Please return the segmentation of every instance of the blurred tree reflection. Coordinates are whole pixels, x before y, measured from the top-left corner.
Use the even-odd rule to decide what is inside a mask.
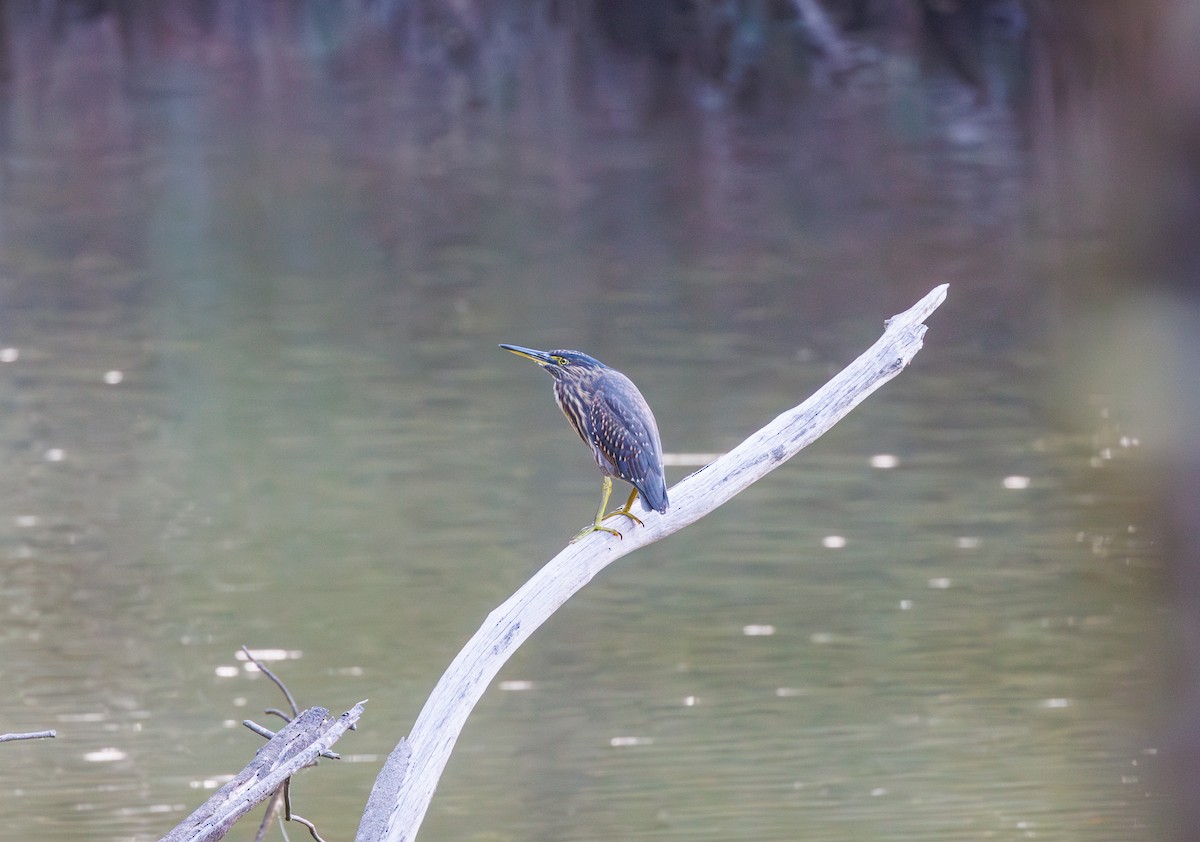
[[[884,53],[903,53],[932,60],[930,72],[949,72],[982,103],[988,98],[992,43],[1010,41],[1024,29],[1025,14],[1019,0],[606,0],[543,0],[535,3],[434,0],[331,2],[324,0],[249,3],[226,0],[57,0],[2,10],[19,34],[0,33],[0,42],[13,53],[28,41],[24,72],[36,72],[51,44],[61,48],[76,30],[100,29],[109,33],[134,82],[149,83],[164,64],[202,60],[221,62],[261,59],[285,49],[322,57],[344,72],[377,72],[396,62],[442,63],[452,71],[467,71],[502,51],[538,52],[546,21],[586,52],[607,51],[644,58],[675,84],[675,93],[705,107],[730,102],[753,102],[770,93],[796,94],[800,82],[833,80],[860,69],[877,66]]]

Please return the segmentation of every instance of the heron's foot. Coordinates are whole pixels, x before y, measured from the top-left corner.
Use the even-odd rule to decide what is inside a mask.
[[[623,507],[607,514],[603,514],[611,492],[612,485],[610,477],[606,475],[603,477],[602,496],[600,505],[597,511],[594,523],[583,529],[572,538],[570,543],[574,543],[594,532],[600,531],[607,532],[623,539],[623,534],[614,528],[602,525],[602,521],[609,518],[622,515],[629,518],[639,525],[644,525],[641,520],[631,513],[630,509],[637,497],[638,492],[635,487]]]
[[[596,521],[596,526],[600,526],[601,521],[614,517],[623,516],[628,518],[639,526],[645,526],[640,518],[632,514],[631,508],[640,493],[635,487],[631,492],[624,506],[601,516],[599,512]],[[607,502],[607,496],[606,494],[603,502]],[[603,512],[603,503],[600,512]]]
[[[569,543],[573,544],[590,534],[601,531],[609,533],[614,535],[620,539],[624,539],[622,533],[611,527],[604,526],[597,522],[586,527],[579,532],[571,539]]]
[[[643,521],[632,513],[627,506],[620,509],[615,510],[603,516],[602,520],[606,520],[613,517],[622,516],[629,518],[632,521],[640,526],[644,526]]]

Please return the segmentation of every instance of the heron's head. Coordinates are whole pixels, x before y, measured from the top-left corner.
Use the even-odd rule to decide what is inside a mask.
[[[607,367],[598,360],[579,351],[562,349],[547,351],[542,351],[524,347],[501,343],[500,347],[517,355],[533,361],[546,370],[557,380],[582,380]]]

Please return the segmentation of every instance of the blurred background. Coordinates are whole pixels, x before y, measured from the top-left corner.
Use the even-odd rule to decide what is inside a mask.
[[[361,727],[337,745],[346,758],[295,779],[292,804],[330,839],[351,839],[373,778],[450,660],[483,619],[593,515],[600,476],[553,403],[548,376],[496,348],[496,342],[582,349],[631,375],[656,411],[674,482],[699,465],[682,454],[720,453],[810,393],[878,337],[884,321],[942,282],[951,286],[914,364],[817,443],[710,517],[606,570],[516,654],[471,719],[432,804],[421,838],[477,840],[1184,840],[1200,838],[1200,389],[1200,154],[1200,13],[1184,0],[165,0],[9,0],[0,10],[0,732],[57,729],[57,740],[0,744],[0,820],[9,839],[156,840],[248,761],[262,741],[238,724],[283,701],[237,654],[244,643],[268,659],[302,703],[342,710],[370,698]]]

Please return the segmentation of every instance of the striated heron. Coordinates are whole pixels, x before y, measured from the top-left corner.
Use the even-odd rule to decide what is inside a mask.
[[[661,443],[655,419],[645,399],[631,380],[622,373],[579,351],[573,350],[542,351],[501,343],[502,348],[537,363],[552,375],[555,400],[575,431],[590,448],[603,476],[602,498],[593,523],[582,530],[572,539],[572,543],[593,532],[602,531],[623,537],[617,529],[601,524],[609,517],[624,516],[641,526],[643,522],[630,511],[640,492],[644,508],[664,513],[668,507]],[[611,476],[632,484],[633,489],[623,507],[605,515],[605,511],[612,489]]]

